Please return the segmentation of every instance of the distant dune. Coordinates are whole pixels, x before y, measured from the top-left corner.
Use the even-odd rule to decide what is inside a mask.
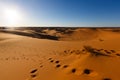
[[[119,80],[120,70],[120,64],[119,66],[120,60],[120,30],[118,27],[117,29],[111,28],[19,28],[9,29],[4,28],[0,29],[0,80]]]

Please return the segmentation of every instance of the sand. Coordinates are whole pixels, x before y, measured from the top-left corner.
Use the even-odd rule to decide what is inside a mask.
[[[80,29],[74,30],[74,32],[73,33],[62,35],[64,34],[59,33],[61,37],[59,40],[41,39],[25,36],[14,34],[2,32],[0,32],[0,80],[119,80],[120,70],[120,48],[119,50],[120,44],[120,33],[118,32],[114,32],[111,30],[98,29],[96,30],[88,29],[84,28],[86,29]],[[55,34],[55,30],[53,33]]]

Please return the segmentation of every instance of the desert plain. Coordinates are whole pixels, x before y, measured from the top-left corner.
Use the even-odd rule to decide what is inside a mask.
[[[0,28],[0,80],[120,80],[120,32],[120,28],[68,28],[63,28],[65,27],[59,28],[58,27],[52,28],[41,28],[29,27],[27,28]]]

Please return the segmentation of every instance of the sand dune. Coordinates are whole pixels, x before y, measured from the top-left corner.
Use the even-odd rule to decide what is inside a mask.
[[[80,29],[61,29],[66,31],[62,32],[61,30],[55,29],[49,31],[49,29],[43,31],[44,33],[45,34],[59,37],[59,39],[57,40],[52,40],[48,38],[42,39],[29,36],[24,36],[20,34],[4,32],[1,31],[0,34],[0,80],[119,80],[120,70],[119,71],[120,65],[119,66],[120,60],[120,48],[119,50],[120,44],[120,35],[119,31],[115,32],[111,29],[108,30],[104,29],[90,29],[84,28]],[[25,29],[24,31],[26,34]],[[28,32],[31,33],[31,31]]]
[[[83,41],[96,38],[99,34],[97,31],[98,30],[86,29],[77,29],[72,31],[71,32],[71,33],[66,34],[61,37],[60,40],[66,41],[70,40],[68,41]]]

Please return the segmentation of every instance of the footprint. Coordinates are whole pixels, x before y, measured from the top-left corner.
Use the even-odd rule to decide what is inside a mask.
[[[38,72],[37,74],[38,69],[35,69],[30,72],[31,74],[30,75],[30,79],[33,78],[37,77]]]
[[[84,52],[85,50],[86,49],[81,50]]]
[[[107,50],[104,50],[106,53],[110,54],[112,53]]]
[[[57,61],[54,63],[59,63],[61,61]]]
[[[99,48],[97,51],[101,51]]]
[[[85,74],[90,74],[92,70],[86,69],[82,72]]]
[[[118,56],[120,56],[120,54],[115,54]]]
[[[63,68],[67,68],[68,66],[69,65],[64,65]]]
[[[115,53],[115,50],[109,50],[113,53]]]
[[[49,60],[53,59],[51,58],[47,59]]]
[[[88,76],[94,77],[98,75],[98,73],[92,70],[88,69],[84,69],[83,72],[83,74],[90,75]]]
[[[32,74],[31,77],[34,78],[38,75],[35,74]]]
[[[44,65],[39,66],[42,68],[43,66]]]
[[[111,80],[113,79],[107,78],[102,79],[105,80]]]
[[[58,68],[62,65],[59,64],[55,66],[57,67],[55,68]]]
[[[34,73],[39,69],[35,69],[30,72],[30,73]]]
[[[49,61],[52,62],[54,62],[54,60]]]
[[[67,53],[67,51],[64,51],[64,53]]]
[[[74,68],[70,71],[73,73],[77,72],[76,71],[76,69]]]

